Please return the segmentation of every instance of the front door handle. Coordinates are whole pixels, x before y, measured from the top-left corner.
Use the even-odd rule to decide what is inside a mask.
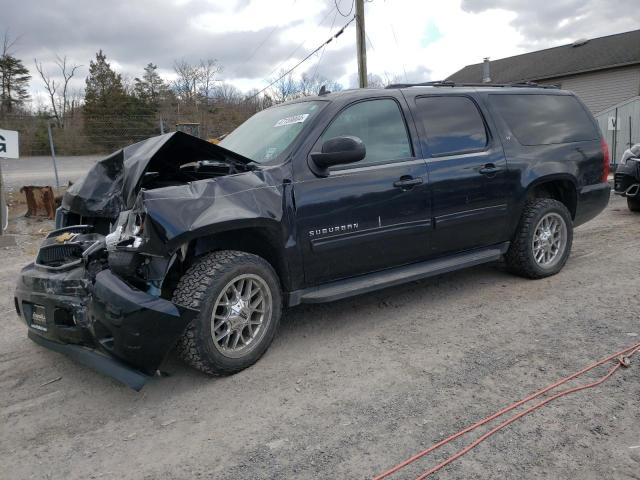
[[[485,175],[493,175],[497,173],[501,170],[500,168],[496,167],[496,165],[492,163],[489,163],[484,165],[484,166],[480,168],[479,173]]]
[[[402,176],[401,178],[393,183],[393,186],[398,188],[407,189],[411,188],[416,185],[422,184],[423,182],[422,178],[414,178],[410,176]]]

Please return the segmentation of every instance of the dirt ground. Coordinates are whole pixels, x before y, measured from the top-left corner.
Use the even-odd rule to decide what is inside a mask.
[[[613,196],[608,210],[576,231],[572,256],[560,275],[534,282],[509,275],[498,265],[484,266],[331,304],[299,307],[289,312],[272,347],[258,364],[230,378],[211,379],[170,358],[164,368],[170,376],[153,379],[139,394],[27,339],[25,326],[18,322],[12,304],[13,285],[20,267],[31,259],[39,241],[37,235],[18,235],[19,246],[0,250],[0,478],[13,479],[184,479],[369,478],[451,433],[608,354],[640,341],[639,271],[640,215],[631,214],[622,200]],[[433,478],[445,479],[640,479],[640,356],[636,356],[630,368],[619,372],[602,386],[564,398],[508,427]],[[470,440],[466,439],[392,478],[411,478]],[[35,233],[50,224],[19,224]]]

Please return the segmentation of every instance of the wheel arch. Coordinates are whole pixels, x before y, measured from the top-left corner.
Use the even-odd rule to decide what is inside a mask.
[[[578,191],[576,181],[574,177],[568,174],[554,174],[538,178],[530,183],[527,187],[523,203],[538,198],[550,198],[559,201],[565,205],[570,213],[572,220],[575,219],[577,209]]]
[[[182,263],[189,266],[194,260],[214,251],[227,250],[241,251],[259,256],[270,264],[278,276],[282,289],[286,291],[290,290],[290,272],[285,259],[284,251],[278,246],[283,244],[280,230],[274,225],[265,224],[261,225],[237,225],[211,232],[204,233],[189,240],[185,256]]]

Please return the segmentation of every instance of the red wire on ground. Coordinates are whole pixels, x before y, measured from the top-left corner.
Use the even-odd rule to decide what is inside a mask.
[[[439,448],[518,407],[574,379],[595,368],[613,360],[617,358],[618,362],[605,376],[596,381],[564,390],[527,409],[503,422],[486,433],[436,466],[420,475],[416,480],[422,480],[446,466],[462,456],[492,435],[519,419],[552,401],[563,396],[600,385],[609,378],[622,366],[628,366],[628,358],[640,351],[640,342],[598,361],[569,376],[562,379],[493,414],[422,451],[374,478],[374,480],[381,480],[393,474],[431,452]]]

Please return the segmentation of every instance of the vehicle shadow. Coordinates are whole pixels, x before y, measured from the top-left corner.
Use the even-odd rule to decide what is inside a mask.
[[[279,330],[273,343],[262,359],[255,365],[246,370],[278,368],[280,355],[286,354],[288,350],[294,349],[296,342],[304,341],[305,355],[313,355],[314,344],[320,345],[332,338],[342,335],[350,335],[359,329],[371,327],[373,323],[387,325],[392,329],[396,321],[395,310],[408,305],[424,305],[427,309],[430,298],[437,298],[442,302],[454,301],[462,292],[482,288],[483,285],[518,280],[507,272],[500,261],[422,280],[415,281],[373,292],[329,303],[301,305],[284,311]],[[161,368],[170,378],[164,378],[162,383],[168,380],[172,382],[178,377],[184,382],[193,382],[194,386],[202,381],[215,383],[223,379],[205,375],[184,364],[173,350]],[[387,310],[395,314],[384,314]]]

